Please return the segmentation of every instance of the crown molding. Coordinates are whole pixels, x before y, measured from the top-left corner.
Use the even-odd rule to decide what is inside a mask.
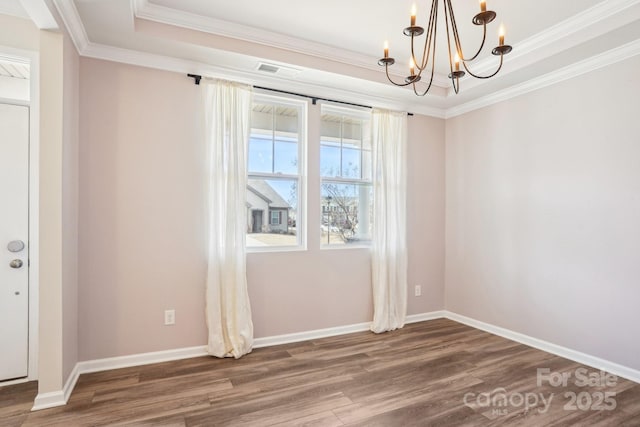
[[[355,66],[379,72],[377,58],[317,43],[302,40],[281,34],[209,17],[194,14],[150,3],[148,0],[132,0],[132,8],[136,17],[166,24],[257,43]],[[551,47],[559,45],[559,41],[565,40],[573,35],[617,16],[624,20],[624,10],[640,4],[640,0],[607,0],[596,5],[514,45],[514,51],[509,57],[509,62],[513,64],[520,58],[521,63],[503,70],[502,75],[516,71],[535,59],[540,60],[559,52]],[[496,59],[491,55],[473,64],[473,72],[479,74],[491,73],[496,67]],[[435,74],[433,85],[448,89],[448,96],[453,96],[453,91],[450,86],[450,81],[445,74]],[[617,20],[612,20],[610,24],[600,29],[600,34],[620,26]],[[487,83],[487,80],[474,80],[471,88]],[[588,37],[594,37],[594,33],[590,32]],[[530,57],[531,61],[523,60]]]
[[[210,17],[195,14],[151,3],[147,0],[132,0],[132,6],[135,17],[160,23],[236,39],[312,56],[378,72],[382,69],[377,64],[378,58],[352,51],[341,49],[323,44],[297,38],[274,32]],[[436,74],[432,84],[445,88],[449,86],[449,79],[444,75]]]
[[[249,71],[213,65],[161,55],[93,43],[89,42],[86,48],[80,52],[81,56],[180,73],[184,74],[193,73],[205,76],[231,80],[246,84],[270,87],[275,89],[293,92],[305,93],[311,96],[321,93],[323,98],[331,98],[348,102],[355,102],[392,109],[406,111],[440,118],[444,118],[446,113],[444,109],[428,106],[420,103],[418,99],[407,102],[396,98],[377,95],[372,95],[368,92],[340,89],[330,86],[301,82],[275,76],[269,76],[254,70]]]
[[[150,3],[146,0],[132,0],[132,9],[135,17],[137,18],[221,36],[228,37],[312,56],[378,72],[381,68],[377,63],[379,58],[351,51],[338,49],[324,44],[308,41],[261,29],[218,19],[194,14]],[[435,73],[432,85],[447,89],[451,83],[447,75]]]
[[[550,27],[514,45],[514,49],[508,58],[512,62],[519,58],[526,57],[538,51],[546,57],[556,54],[557,50],[547,49],[558,44],[561,40],[566,39],[575,34],[604,21],[611,19],[617,15],[622,16],[627,9],[640,4],[640,0],[608,0],[597,4]],[[496,58],[488,57],[477,62],[473,68],[474,73],[483,74],[495,70]],[[601,29],[599,33],[610,31],[620,26],[619,22],[615,21]],[[596,33],[590,31],[590,37],[595,37]]]
[[[446,110],[445,118],[448,119],[510,99],[581,75],[616,63],[633,57],[640,54],[640,39],[629,43],[576,63],[508,88],[455,107],[450,108]]]
[[[640,53],[640,40],[635,41],[539,77],[463,104],[444,109],[425,105],[420,102],[421,98],[417,98],[412,102],[355,91],[339,89],[329,86],[307,83],[263,74],[254,70],[249,71],[217,66],[155,54],[93,43],[89,41],[80,17],[73,1],[61,0],[53,0],[80,55],[93,58],[182,73],[197,73],[202,75],[239,81],[247,84],[267,86],[278,89],[311,94],[321,92],[324,96],[352,102],[356,101],[386,108],[407,111],[443,119],[455,117],[571,78],[635,56]],[[583,14],[592,18],[599,13],[612,15],[616,13],[612,5],[602,9],[588,10]],[[610,0],[611,4],[615,4],[619,7],[629,7],[640,4],[640,0]],[[137,3],[147,4],[147,0],[132,0],[135,11]],[[582,16],[580,22],[585,26],[586,18]]]
[[[624,15],[624,11],[631,7],[640,4],[640,0],[608,0],[597,4],[533,36],[528,38],[516,45],[518,49],[514,52],[516,57],[529,55],[535,50],[557,44],[559,40],[567,38],[576,33],[584,30],[617,15]],[[607,32],[615,28],[619,27],[619,23],[613,21],[611,25],[606,27],[600,32]],[[592,32],[591,37],[597,35]]]
[[[48,8],[46,2],[39,0],[20,0],[19,3],[39,30],[57,30],[59,29],[57,21]]]
[[[80,56],[181,73],[196,73],[207,76],[233,80],[248,84],[266,86],[284,90],[310,94],[321,92],[323,97],[329,97],[350,102],[355,101],[392,109],[408,111],[444,119],[446,113],[444,109],[424,105],[417,101],[411,102],[406,102],[393,98],[385,97],[362,92],[339,89],[333,87],[301,82],[279,77],[266,75],[255,70],[248,71],[218,66],[161,55],[94,43],[89,40],[82,21],[73,1],[63,0],[54,0],[55,5],[59,12],[74,44]]]
[[[505,61],[505,65],[499,75],[502,77],[558,54],[565,50],[575,47],[582,43],[612,31],[640,18],[640,0],[607,0],[581,12],[520,42],[513,45],[513,50]],[[496,58],[491,55],[478,61],[470,67],[475,74],[485,75],[494,72],[498,62]],[[468,89],[487,84],[488,80],[465,79],[463,88]],[[448,89],[448,96],[453,96],[453,89]]]
[[[53,2],[61,17],[77,50],[80,55],[87,49],[90,43],[74,1],[62,0],[54,0]]]

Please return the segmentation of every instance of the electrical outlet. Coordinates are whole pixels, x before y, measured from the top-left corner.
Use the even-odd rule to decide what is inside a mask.
[[[415,296],[417,297],[421,296],[421,287],[420,285],[416,285],[415,288]]]
[[[175,323],[175,312],[174,308],[169,310],[165,310],[164,315],[164,324],[167,325],[174,325]]]

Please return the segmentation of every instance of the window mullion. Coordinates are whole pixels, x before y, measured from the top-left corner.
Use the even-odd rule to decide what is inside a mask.
[[[343,169],[343,146],[344,126],[344,117],[341,117],[340,130],[340,163],[339,168],[341,177],[344,176]]]
[[[280,180],[295,180],[299,179],[299,175],[282,174],[276,173],[278,174],[260,173],[250,173],[248,174],[249,178],[261,179]]]
[[[271,172],[275,174],[275,146],[276,124],[276,115],[277,107],[273,105],[272,116],[272,139],[271,143],[272,153],[272,165]]]

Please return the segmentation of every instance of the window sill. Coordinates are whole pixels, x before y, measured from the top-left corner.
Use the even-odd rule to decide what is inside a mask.
[[[262,247],[246,247],[246,254],[276,253],[289,252],[303,252],[307,250],[307,248],[303,246],[266,246]]]
[[[368,245],[364,245],[360,244],[361,245],[352,244],[346,245],[348,244],[339,245],[341,244],[329,245],[323,244],[325,245],[321,245],[320,249],[323,250],[344,250],[361,249],[365,249],[370,250],[372,246]]]

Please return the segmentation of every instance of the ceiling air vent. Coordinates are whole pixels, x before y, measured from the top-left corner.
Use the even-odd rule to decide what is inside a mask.
[[[263,63],[259,63],[258,70],[264,72],[273,73],[273,74],[277,73],[280,69],[279,67],[274,65]]]
[[[299,69],[287,66],[272,64],[273,63],[258,62],[257,71],[272,74],[276,74],[282,77],[294,77],[302,71]]]

